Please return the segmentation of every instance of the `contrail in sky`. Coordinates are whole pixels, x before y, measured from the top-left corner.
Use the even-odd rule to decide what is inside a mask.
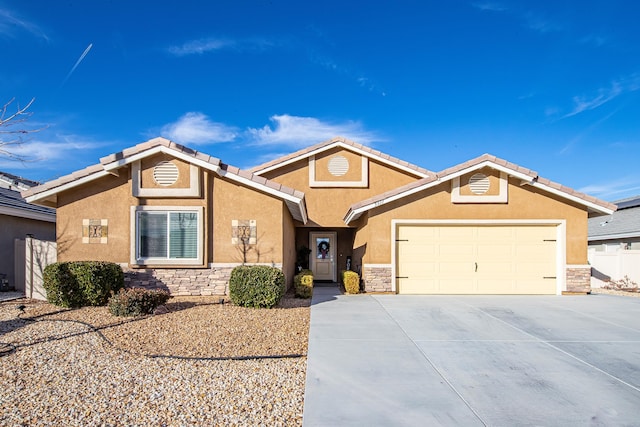
[[[90,51],[93,45],[91,42],[81,55],[67,75],[61,85],[62,86],[65,84],[72,74]]]

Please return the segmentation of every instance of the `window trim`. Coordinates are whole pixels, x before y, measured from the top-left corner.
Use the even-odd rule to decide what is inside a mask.
[[[130,223],[130,263],[133,265],[147,266],[152,265],[159,265],[202,266],[204,262],[204,207],[200,206],[131,206]],[[138,217],[137,213],[142,211],[157,212],[176,212],[180,213],[189,212],[195,212],[197,215],[197,234],[198,238],[197,247],[197,258],[138,258],[138,232],[137,225]]]

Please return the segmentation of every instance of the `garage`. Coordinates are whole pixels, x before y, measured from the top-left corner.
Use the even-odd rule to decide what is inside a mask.
[[[557,294],[557,248],[558,224],[396,224],[396,288],[400,294]]]

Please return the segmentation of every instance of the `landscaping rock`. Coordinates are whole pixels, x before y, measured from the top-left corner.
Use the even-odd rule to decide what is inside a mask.
[[[98,425],[301,425],[303,404],[309,319],[309,301],[285,297],[275,309],[250,309],[218,304],[218,297],[175,297],[165,305],[166,313],[160,316],[147,316],[136,318],[118,318],[109,314],[106,307],[89,307],[76,310],[62,310],[49,304],[25,299],[0,303],[0,341],[12,344],[17,350],[0,358],[3,367],[0,374],[0,425],[64,425],[75,426]],[[19,304],[25,305],[25,314],[14,308]],[[248,357],[244,360],[224,359]]]

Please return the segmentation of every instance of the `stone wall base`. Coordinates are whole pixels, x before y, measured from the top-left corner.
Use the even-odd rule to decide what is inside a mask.
[[[133,287],[140,287],[150,289],[162,289],[170,292],[171,295],[178,296],[188,296],[193,295],[197,296],[228,295],[228,285],[231,272],[234,267],[213,267],[215,268],[195,269],[124,269],[125,281],[125,285]]]
[[[572,293],[591,293],[591,267],[587,265],[588,266],[566,266],[566,291]]]
[[[364,286],[364,292],[392,292],[392,269],[391,265],[386,266],[378,265],[370,265],[364,264],[362,271],[362,279]]]

